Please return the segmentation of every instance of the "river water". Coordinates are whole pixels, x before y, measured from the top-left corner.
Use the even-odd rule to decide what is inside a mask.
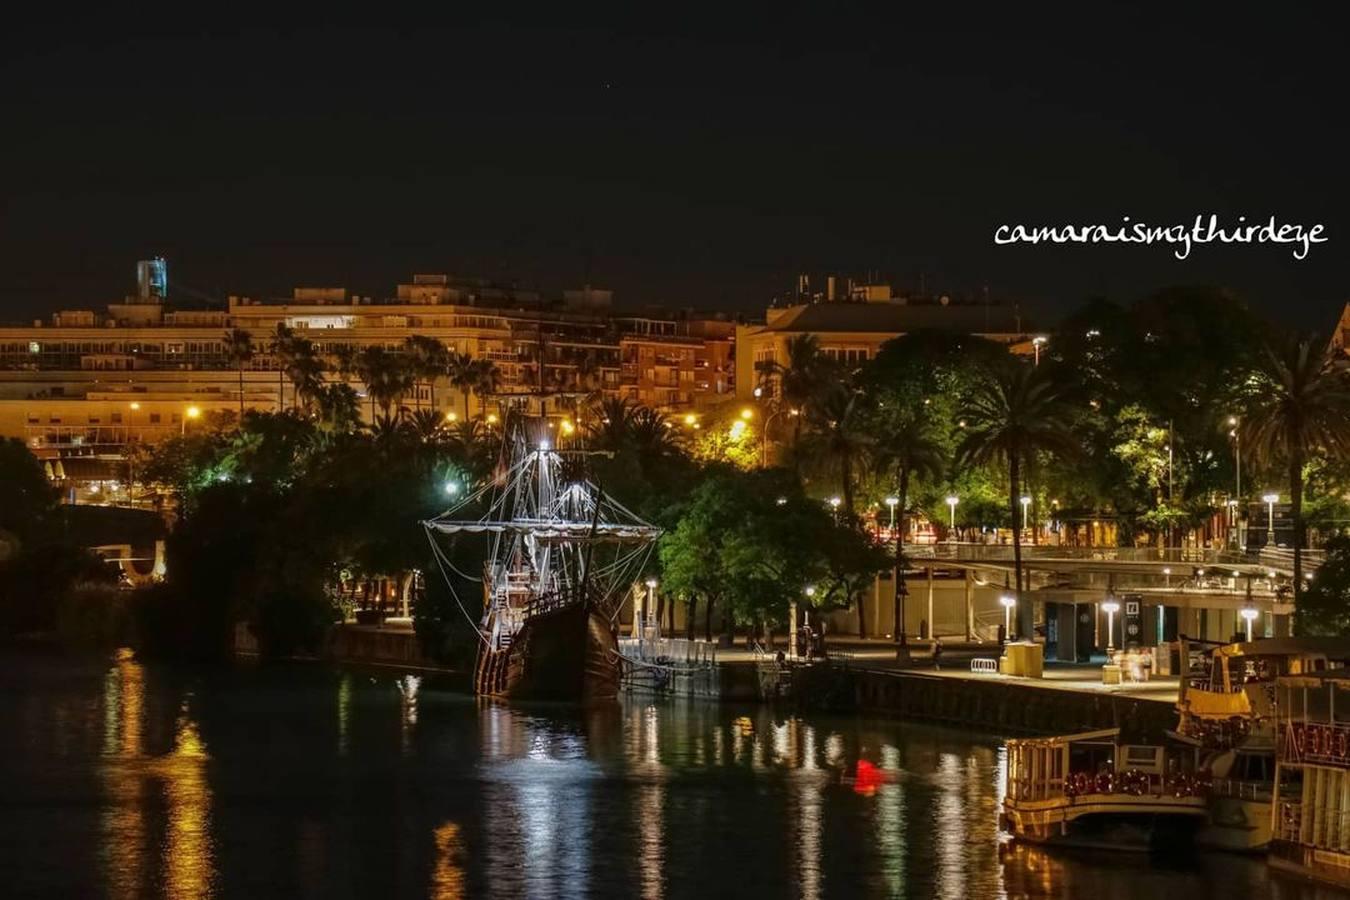
[[[765,708],[628,700],[620,708],[588,712],[559,707],[520,709],[478,702],[418,676],[297,665],[191,670],[144,665],[125,654],[97,661],[10,654],[0,664],[0,896],[147,898],[537,897],[978,897],[1203,898],[1344,896],[1271,874],[1260,860],[1217,854],[1182,860],[1048,851],[1009,845],[996,826],[1003,752],[998,738],[901,721],[777,715]],[[884,770],[884,782],[869,792],[838,777],[863,758]]]

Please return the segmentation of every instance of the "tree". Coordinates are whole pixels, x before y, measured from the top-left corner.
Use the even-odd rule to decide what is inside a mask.
[[[53,526],[59,503],[59,493],[46,476],[42,465],[20,438],[9,438],[0,441],[0,532],[7,532],[16,538],[19,549],[26,543],[36,540]],[[0,560],[5,557],[6,542],[0,536]]]
[[[1243,441],[1263,464],[1274,465],[1282,462],[1287,469],[1294,534],[1294,602],[1297,610],[1302,581],[1304,467],[1315,452],[1343,454],[1350,448],[1350,376],[1340,348],[1314,337],[1266,342],[1254,374],[1260,385],[1242,423]]]
[[[324,363],[315,346],[309,339],[295,338],[290,343],[285,366],[286,373],[293,385],[294,391],[293,406],[297,409],[303,408],[311,412],[323,386]]]
[[[878,437],[879,448],[876,457],[877,468],[889,474],[894,474],[897,486],[898,530],[895,536],[895,566],[894,631],[896,643],[904,645],[903,580],[904,567],[903,542],[907,526],[911,478],[938,479],[945,468],[946,458],[944,446],[925,417],[919,416],[908,422],[897,423],[887,432]]]
[[[816,397],[806,408],[814,433],[808,440],[808,449],[812,458],[835,473],[839,481],[844,507],[850,516],[855,515],[854,491],[857,475],[865,466],[875,443],[866,423],[868,405],[866,396],[850,382],[835,381],[819,390]]]
[[[284,378],[292,360],[296,338],[294,331],[283,322],[278,322],[269,343],[269,349],[277,364],[278,376],[278,398],[277,411],[284,409]]]
[[[404,351],[411,362],[411,368],[415,378],[425,381],[429,387],[430,406],[435,409],[435,380],[445,373],[451,353],[439,339],[423,335],[411,335],[404,340]],[[417,402],[420,407],[420,393]]]
[[[244,370],[246,366],[253,358],[255,354],[255,346],[250,332],[240,328],[233,328],[225,333],[223,342],[227,359],[237,368],[239,383],[239,421],[243,420],[245,407],[244,392]]]
[[[1325,561],[1319,567],[1313,580],[1307,587],[1295,611],[1298,634],[1305,636],[1350,636],[1350,537],[1338,536],[1327,543]]]
[[[484,358],[473,362],[470,368],[472,390],[478,395],[480,402],[480,407],[486,410],[488,398],[499,392],[502,376],[500,370],[492,360]],[[468,414],[466,398],[466,419]]]
[[[474,359],[470,355],[450,352],[447,358],[446,372],[450,384],[462,392],[464,405],[464,419],[470,418],[470,395],[477,382],[478,372]]]
[[[995,461],[1002,461],[1007,466],[1009,510],[1012,524],[1014,563],[1020,635],[1028,640],[1033,636],[1034,608],[1023,596],[1020,519],[1019,514],[1023,467],[1036,452],[1072,455],[1079,449],[1068,427],[1069,411],[1061,399],[1061,388],[1054,382],[1051,365],[1036,366],[1010,361],[992,371],[973,390],[962,413],[965,437],[957,448],[957,461],[963,465],[982,465]]]
[[[818,337],[811,334],[800,334],[787,341],[787,361],[771,360],[757,363],[756,367],[762,378],[776,380],[781,400],[792,410],[796,410],[793,427],[794,466],[799,469],[798,453],[804,417],[808,406],[828,382],[834,368],[831,362],[821,351]]]
[[[387,351],[380,345],[370,345],[361,350],[355,362],[355,371],[364,383],[372,405],[372,420],[374,416],[374,408],[377,403],[386,418],[391,417],[391,410],[412,387],[413,377],[405,358]]]

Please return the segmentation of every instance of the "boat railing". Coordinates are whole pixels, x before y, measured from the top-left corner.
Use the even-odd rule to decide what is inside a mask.
[[[1298,803],[1286,803],[1280,803],[1279,813],[1276,826],[1278,840],[1300,843],[1302,810],[1302,805]]]
[[[1072,803],[1107,795],[1122,795],[1159,798],[1170,797],[1176,798],[1201,796],[1209,793],[1209,783],[1200,781],[1185,773],[1171,775],[1150,773],[1134,769],[1120,773],[1110,772],[1104,773],[1072,772],[1065,778],[1014,778],[1010,783],[1010,795],[1014,800],[1030,801],[1066,798]]]
[[[1243,800],[1260,801],[1269,801],[1273,794],[1273,786],[1268,782],[1249,781],[1226,779],[1213,779],[1209,789],[1211,794]]]

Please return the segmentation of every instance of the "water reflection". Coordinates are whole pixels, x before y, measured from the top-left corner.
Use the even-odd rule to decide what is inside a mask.
[[[174,900],[211,897],[214,876],[210,827],[211,794],[205,770],[208,755],[190,708],[191,694],[183,696],[172,725],[171,745],[165,753],[147,743],[147,705],[145,668],[127,653],[119,654],[103,682],[104,745],[100,770],[104,794],[101,852],[110,897],[143,897],[147,881],[161,883],[164,895]]]
[[[0,692],[0,796],[17,799],[0,819],[0,864],[29,878],[27,894],[124,898],[426,896],[437,897],[638,897],[665,900],[714,896],[865,897],[1130,896],[1157,895],[1312,897],[1313,890],[1274,881],[1259,860],[1207,856],[1176,866],[1145,858],[1079,855],[1006,843],[996,828],[1004,754],[996,739],[903,722],[787,716],[765,709],[633,700],[608,711],[512,707],[472,701],[424,677],[342,673],[312,666],[188,674],[147,667],[124,655],[85,673],[48,660],[30,672],[0,656],[0,677],[17,678],[16,690]],[[860,760],[875,768],[868,787],[854,780]]]

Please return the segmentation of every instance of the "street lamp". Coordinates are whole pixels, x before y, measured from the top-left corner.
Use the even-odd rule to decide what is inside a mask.
[[[1253,623],[1258,615],[1258,611],[1254,607],[1246,606],[1239,612],[1245,621],[1246,631],[1246,639],[1249,643],[1253,641]]]
[[[1016,603],[1016,598],[1010,594],[1004,594],[999,597],[999,601],[1005,610],[1005,642],[1011,639],[1011,617],[1012,611]]]
[[[1023,496],[1019,499],[1023,509],[1023,522],[1022,529],[1024,532],[1028,530],[1028,511],[1032,498],[1029,496]]]
[[[1032,341],[1035,355],[1035,365],[1039,366],[1039,363],[1041,348],[1048,340],[1048,338],[1044,336],[1035,336]]]
[[[1107,647],[1108,657],[1113,648],[1114,628],[1114,614],[1120,610],[1119,603],[1113,600],[1108,600],[1102,603],[1102,609],[1108,614],[1108,624]]]
[[[453,481],[447,481],[444,486],[444,492],[448,495],[453,497],[457,495],[459,491],[459,487],[458,483],[452,480]]]
[[[647,595],[643,611],[643,630],[639,635],[645,638],[645,628],[647,624],[651,619],[653,610],[655,609],[655,592],[658,585],[657,578],[650,577],[644,581],[647,588]]]
[[[890,510],[890,527],[892,538],[895,539],[895,519],[896,507],[899,502],[899,498],[892,496],[887,496],[884,501]]]
[[[740,411],[740,419],[749,421],[753,416],[753,412],[750,408],[746,407]]]
[[[185,434],[187,419],[195,420],[200,417],[201,411],[199,407],[194,405],[186,407],[185,415],[180,422],[180,436]]]
[[[1267,546],[1273,547],[1274,543],[1273,512],[1273,506],[1279,499],[1279,493],[1266,493],[1262,498],[1268,506]]]
[[[949,540],[954,542],[956,533],[955,530],[955,509],[960,499],[955,495],[950,495],[945,498],[946,502],[949,507]]]
[[[836,520],[837,522],[837,513],[842,501],[839,496],[833,496],[828,500],[829,504],[832,508]]]

